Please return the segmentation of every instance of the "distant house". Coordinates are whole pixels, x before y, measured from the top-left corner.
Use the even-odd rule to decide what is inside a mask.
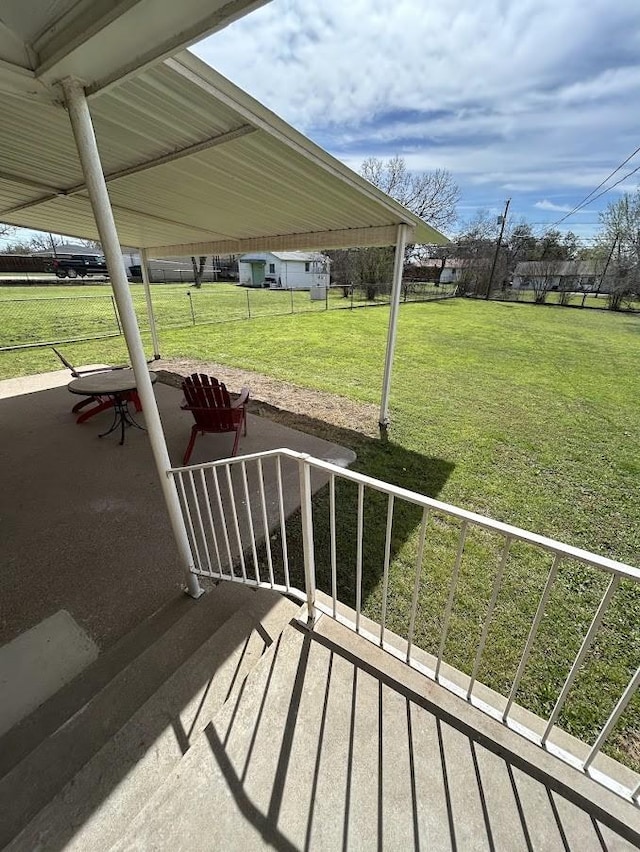
[[[239,259],[239,282],[242,286],[308,290],[329,285],[329,257],[317,252],[289,251],[285,252],[255,252],[241,255]]]
[[[539,261],[524,261],[517,264],[513,277],[512,287],[522,289],[532,289],[561,290],[571,289],[580,290],[592,290],[597,289],[600,277],[600,271],[595,263],[589,260],[577,261],[537,260]]]
[[[421,261],[417,269],[424,272],[424,276],[426,280],[433,280],[443,284],[454,283],[460,281],[466,268],[468,268],[469,263],[463,259],[453,258],[445,258],[443,267],[443,259],[431,258]]]

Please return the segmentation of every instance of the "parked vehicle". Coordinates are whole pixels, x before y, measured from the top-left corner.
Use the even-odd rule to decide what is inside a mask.
[[[107,266],[104,256],[100,255],[59,255],[51,260],[51,266],[57,277],[74,279],[79,276],[83,278],[92,275],[107,275]]]

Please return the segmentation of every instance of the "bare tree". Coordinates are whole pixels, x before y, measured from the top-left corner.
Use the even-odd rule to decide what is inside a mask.
[[[29,239],[30,251],[53,251],[55,247],[62,245],[65,241],[63,237],[50,233],[43,232],[32,235]]]
[[[616,311],[632,308],[633,304],[640,296],[640,265],[623,261],[617,262],[610,265],[605,276],[605,288],[607,292],[607,308]]]
[[[626,193],[616,201],[610,202],[605,211],[599,214],[601,228],[593,254],[604,264],[605,271],[602,275],[598,291],[607,292],[607,306],[613,310],[621,310],[636,298],[640,290],[640,187],[633,193]]]
[[[529,262],[527,274],[525,278],[525,282],[534,293],[534,300],[536,304],[542,304],[546,302],[547,295],[558,279],[558,264],[557,260],[545,258]]]
[[[6,245],[3,250],[4,254],[20,255],[25,254],[23,255],[29,254],[32,250],[30,242],[25,240],[14,240]]]
[[[420,173],[412,172],[408,169],[405,160],[399,156],[395,156],[385,161],[373,157],[366,159],[361,165],[361,174],[374,185],[385,192],[435,228],[446,229],[453,225],[457,217],[456,208],[461,194],[449,171],[442,169]]]
[[[363,290],[368,301],[374,301],[379,294],[390,293],[393,270],[394,250],[389,247],[378,248],[374,247],[356,249],[358,283]]]
[[[361,175],[435,228],[443,229],[452,225],[456,218],[456,207],[460,193],[450,173],[441,169],[431,172],[415,173],[410,171],[402,157],[396,156],[386,161],[373,157],[362,162]],[[368,300],[374,300],[378,294],[390,292],[393,268],[393,251],[388,248],[371,247],[343,252],[327,251],[332,260],[332,272],[335,282],[344,285],[347,296],[349,286],[357,286],[363,289]],[[405,263],[417,252],[415,246],[409,244],[405,250]]]
[[[195,256],[191,256],[191,259],[194,277],[194,285],[196,289],[200,289],[202,285],[202,279],[207,258],[207,256],[199,256],[198,261],[197,261]]]
[[[558,288],[558,301],[560,305],[565,306],[570,304],[572,296],[581,288],[580,275],[576,274],[567,274],[559,277]]]
[[[87,248],[93,249],[96,253],[103,254],[102,244],[96,240],[84,239],[79,240],[79,244]]]
[[[607,251],[615,239],[616,243],[616,257],[623,269],[640,263],[640,187],[632,194],[626,193],[616,201],[610,202],[605,211],[599,214],[601,229],[599,236],[603,251]]]
[[[458,293],[463,294],[483,294],[487,289],[492,261],[498,231],[497,218],[486,210],[480,210],[475,215],[466,225],[464,229],[455,239],[455,254],[461,265],[461,270],[458,282]],[[498,280],[503,276],[501,265],[497,275]]]

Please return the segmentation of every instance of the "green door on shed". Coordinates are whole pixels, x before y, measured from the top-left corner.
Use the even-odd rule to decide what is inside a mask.
[[[265,262],[251,262],[252,278],[252,287],[262,287],[264,281],[265,275]]]

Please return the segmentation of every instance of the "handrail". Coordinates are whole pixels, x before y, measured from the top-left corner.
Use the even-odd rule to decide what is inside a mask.
[[[190,470],[196,470],[224,466],[231,461],[242,460],[248,462],[260,459],[283,457],[305,461],[314,468],[336,475],[343,479],[362,484],[380,493],[384,493],[406,501],[418,506],[442,512],[462,521],[467,521],[484,529],[502,534],[507,537],[532,544],[558,554],[633,580],[640,581],[640,569],[626,564],[487,517],[383,481],[288,448],[277,449],[239,456],[232,460],[226,459],[211,461],[187,467],[174,467],[167,470],[167,476]]]
[[[621,578],[640,583],[640,569],[433,499],[297,451],[284,448],[166,470],[167,476],[175,478],[198,574],[280,591],[306,601],[309,622],[322,613],[341,621],[388,652],[392,648],[386,640],[391,544],[395,508],[400,501],[423,509],[412,583],[408,635],[400,637],[407,647],[401,652],[403,660],[526,738],[638,805],[640,782],[628,788],[592,764],[640,685],[640,668],[633,675],[606,722],[601,727],[586,759],[568,752],[550,739],[566,700],[593,643]],[[563,560],[571,560],[607,573],[610,579],[548,718],[544,722],[544,733],[535,732],[513,718],[512,710]],[[547,552],[553,557],[508,695],[499,708],[491,707],[476,694],[477,678],[496,604],[516,540]],[[503,538],[481,635],[476,646],[472,672],[464,689],[442,674],[447,634],[456,596],[467,535],[472,526],[498,534]],[[428,524],[434,512],[461,522],[433,671],[421,666],[413,653]],[[380,563],[383,567],[381,621],[375,637],[362,627],[363,554],[365,494],[368,490],[387,495],[386,528]],[[336,483],[338,479],[357,485],[357,508],[353,526],[355,541],[355,617],[351,622],[338,612],[338,566],[336,550]],[[319,472],[329,489],[329,552],[332,606],[316,602],[314,526],[311,471]],[[289,513],[300,507],[304,590],[292,585],[282,464],[286,460],[297,467],[297,474],[285,496],[289,499]],[[265,472],[272,459],[275,466],[269,501],[265,484]],[[262,573],[257,551],[263,542],[265,555]],[[272,541],[272,532],[280,537],[278,546]],[[250,487],[250,468],[255,478]]]

